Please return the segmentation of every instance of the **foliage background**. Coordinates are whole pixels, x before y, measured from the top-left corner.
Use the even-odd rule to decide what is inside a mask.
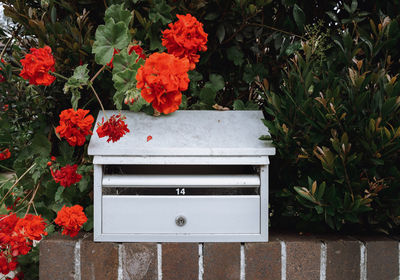
[[[92,48],[96,27],[103,23],[105,9],[112,4],[123,4],[133,15],[129,31],[148,53],[163,50],[160,39],[161,31],[180,14],[190,13],[203,23],[208,35],[208,51],[202,54],[196,69],[190,73],[191,82],[181,109],[264,109],[266,122],[277,149],[277,156],[271,158],[271,225],[275,228],[295,228],[302,231],[378,231],[398,233],[400,220],[400,180],[399,161],[400,141],[399,85],[397,78],[399,67],[399,24],[400,4],[394,0],[383,1],[351,0],[342,1],[248,0],[216,1],[154,0],[97,1],[93,0],[2,0],[6,13],[16,25],[0,31],[0,38],[5,45],[11,35],[13,39],[4,56],[6,63],[0,65],[7,82],[1,84],[0,105],[9,104],[9,110],[0,113],[1,145],[12,149],[12,157],[0,163],[4,171],[15,172],[18,177],[31,166],[35,165],[5,205],[11,205],[17,197],[25,197],[40,183],[35,207],[48,221],[52,221],[63,204],[82,204],[90,218],[84,230],[91,230],[92,197],[91,184],[92,173],[91,160],[87,155],[86,146],[73,148],[58,139],[53,131],[58,124],[60,111],[70,107],[71,96],[63,93],[63,81],[59,81],[48,87],[32,87],[17,76],[19,61],[30,48],[47,45],[52,48],[56,61],[56,72],[69,77],[77,66],[87,63],[92,77],[100,67],[95,63]],[[47,167],[51,155],[55,155],[61,165],[79,163],[83,180],[74,188],[65,189],[54,183]],[[107,109],[114,109],[114,91],[111,71],[106,70],[96,79],[94,84]],[[99,108],[90,91],[81,90],[80,108],[90,109],[95,117]],[[12,182],[4,177],[0,195],[4,195]],[[30,275],[35,278],[35,268],[31,266]],[[149,107],[144,106],[140,109],[146,111]]]

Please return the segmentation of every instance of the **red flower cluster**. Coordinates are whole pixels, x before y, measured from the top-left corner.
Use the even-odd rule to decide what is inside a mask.
[[[116,115],[112,115],[106,122],[104,122],[104,118],[102,118],[102,122],[98,123],[98,127],[96,131],[98,133],[99,139],[103,137],[108,136],[107,142],[111,142],[109,141],[115,142],[117,141],[123,136],[127,133],[130,132],[125,122],[124,121],[125,117],[120,114]]]
[[[181,102],[182,96],[181,91],[185,91],[188,87],[189,80],[188,76],[189,62],[186,58],[181,59],[166,53],[154,53],[147,58],[145,64],[140,67],[136,75],[137,83],[137,88],[141,89],[141,95],[147,102],[151,103],[154,109],[161,113],[168,114],[177,110]]]
[[[141,57],[144,61],[146,58],[144,54],[143,49],[138,45],[134,45],[130,47],[128,51],[128,53],[130,56],[132,52],[135,51],[135,53],[139,56],[135,62],[136,62],[136,64]],[[107,63],[107,67],[108,65],[112,70],[113,66],[113,63],[114,55],[119,53],[121,52],[117,49],[114,49],[113,55],[109,63]]]
[[[43,85],[47,86],[54,82],[56,78],[48,73],[51,71],[55,71],[54,64],[55,66],[55,62],[53,57],[51,48],[48,46],[38,49],[34,48],[30,49],[31,53],[26,55],[25,58],[20,60],[23,68],[20,74],[21,77],[29,81],[30,84],[35,85]]]
[[[33,240],[41,240],[43,235],[47,235],[47,232],[45,231],[46,223],[41,216],[37,216],[29,214],[22,218],[17,217],[15,213],[0,216],[0,273],[5,275],[17,268],[17,257],[20,255],[26,255],[31,250],[32,246]]]
[[[57,214],[57,216],[55,220],[55,223],[60,226],[64,228],[62,234],[64,235],[68,235],[72,237],[76,236],[78,233],[83,224],[87,221],[87,218],[83,211],[83,210],[82,206],[78,205],[74,205],[76,206],[69,207],[63,206],[63,207]]]
[[[51,168],[51,173],[56,183],[58,183],[62,186],[64,187],[68,187],[72,185],[73,184],[78,183],[82,178],[81,174],[76,173],[78,165],[76,164],[72,165],[72,166],[67,164],[66,166],[62,167],[58,170],[54,171]]]
[[[129,48],[128,52],[129,56],[134,50],[135,52],[138,56],[139,56],[135,62],[137,63],[140,58],[144,60],[146,59],[146,57],[142,48],[138,45],[134,45]]]
[[[7,148],[1,152],[0,155],[0,161],[10,158],[11,154],[8,148]]]
[[[71,108],[62,111],[60,115],[60,125],[56,127],[56,132],[62,137],[66,138],[68,142],[71,146],[82,146],[85,142],[86,136],[92,134],[91,128],[94,121],[94,119],[92,115],[85,116],[89,113],[89,110],[78,109],[77,111]]]
[[[167,49],[168,53],[172,54],[180,58],[186,57],[190,63],[190,70],[194,69],[196,64],[199,60],[200,55],[197,54],[198,51],[206,51],[207,49],[206,43],[208,34],[204,32],[203,28],[203,24],[199,22],[196,18],[189,14],[185,15],[177,15],[178,21],[171,23],[167,26],[170,28],[163,31],[162,43]]]

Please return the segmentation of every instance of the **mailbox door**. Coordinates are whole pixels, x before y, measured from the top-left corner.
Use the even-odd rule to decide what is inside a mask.
[[[102,229],[102,233],[107,234],[119,233],[124,234],[169,234],[173,233],[180,234],[260,234],[260,196],[183,196],[179,197],[171,196],[103,196]]]

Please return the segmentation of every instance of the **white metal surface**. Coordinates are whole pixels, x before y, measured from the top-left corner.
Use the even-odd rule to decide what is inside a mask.
[[[260,196],[186,196],[182,197],[166,196],[103,196],[103,220],[102,233],[107,234],[119,233],[122,234],[133,234],[137,233],[146,234],[169,234],[174,233],[178,235],[197,234],[260,234]],[[183,226],[178,226],[174,220],[179,216],[184,216],[187,223]]]
[[[231,156],[214,156],[210,157],[202,156],[193,157],[187,156],[170,156],[166,157],[148,156],[101,156],[97,155],[99,156],[94,156],[93,163],[96,164],[122,165],[129,164],[136,164],[159,165],[182,165],[180,164],[189,165],[264,165],[269,164],[269,160],[268,156],[241,156],[237,157]]]
[[[102,185],[101,185],[103,173],[103,169],[101,165],[95,164],[94,165],[94,214],[93,212],[94,218],[94,240],[99,240],[97,239],[101,236],[102,218]]]
[[[143,113],[124,112],[127,118],[126,122],[130,132],[115,143],[107,143],[105,138],[100,139],[96,133],[92,135],[87,154],[93,155],[132,156],[263,156],[275,154],[275,149],[270,143],[257,139],[262,135],[268,134],[268,130],[262,122],[263,116],[261,111],[177,111],[169,115],[158,117],[149,116]],[[106,111],[108,116],[119,113],[115,111]],[[100,112],[96,123],[101,121],[103,114]],[[152,136],[152,140],[147,141],[147,136]]]
[[[137,187],[158,187],[156,188],[165,187],[181,187],[202,188],[206,187],[211,188],[215,187],[248,188],[260,187],[260,178],[258,174],[249,175],[235,174],[233,175],[104,175],[103,178],[102,183],[104,187],[126,187],[130,186]]]
[[[258,140],[258,136],[269,133],[261,121],[263,117],[261,111],[232,111],[228,112],[208,111],[178,111],[168,116],[154,117],[139,113],[123,112],[127,117],[126,121],[131,132],[115,143],[107,143],[105,139],[101,139],[94,133],[89,144],[89,154],[94,155],[94,241],[131,242],[268,242],[268,176],[269,155],[275,154],[275,148],[267,142]],[[181,195],[103,195],[102,191],[103,187],[182,188],[211,188],[215,187],[232,188],[259,187],[259,195],[203,195],[199,196]],[[105,165],[143,165],[148,165],[150,170],[152,165],[210,165],[212,175],[207,174],[149,175],[133,174],[115,175],[103,174]],[[218,174],[219,170],[228,170],[224,168],[212,167],[222,165],[250,165],[258,167],[254,169],[254,174],[243,175],[235,173],[234,169],[230,169],[232,174]],[[184,216],[187,223],[183,226],[177,226],[175,219],[179,216]],[[123,170],[127,172],[135,172],[135,167],[117,169],[113,168],[106,170]],[[196,167],[184,171],[196,173]],[[118,112],[108,111],[107,116]],[[98,114],[99,122],[103,114]],[[151,134],[152,140],[146,141]]]
[[[260,175],[259,175],[261,180],[260,189],[260,217],[261,235],[267,238],[268,240],[268,227],[269,229],[268,220],[269,222],[268,209],[269,205],[268,180],[269,175],[268,174],[268,165],[265,165],[260,167]]]

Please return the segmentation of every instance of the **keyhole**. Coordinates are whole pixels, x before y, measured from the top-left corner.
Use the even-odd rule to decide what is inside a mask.
[[[185,225],[186,223],[186,218],[183,216],[179,216],[175,219],[176,225],[181,227]]]

